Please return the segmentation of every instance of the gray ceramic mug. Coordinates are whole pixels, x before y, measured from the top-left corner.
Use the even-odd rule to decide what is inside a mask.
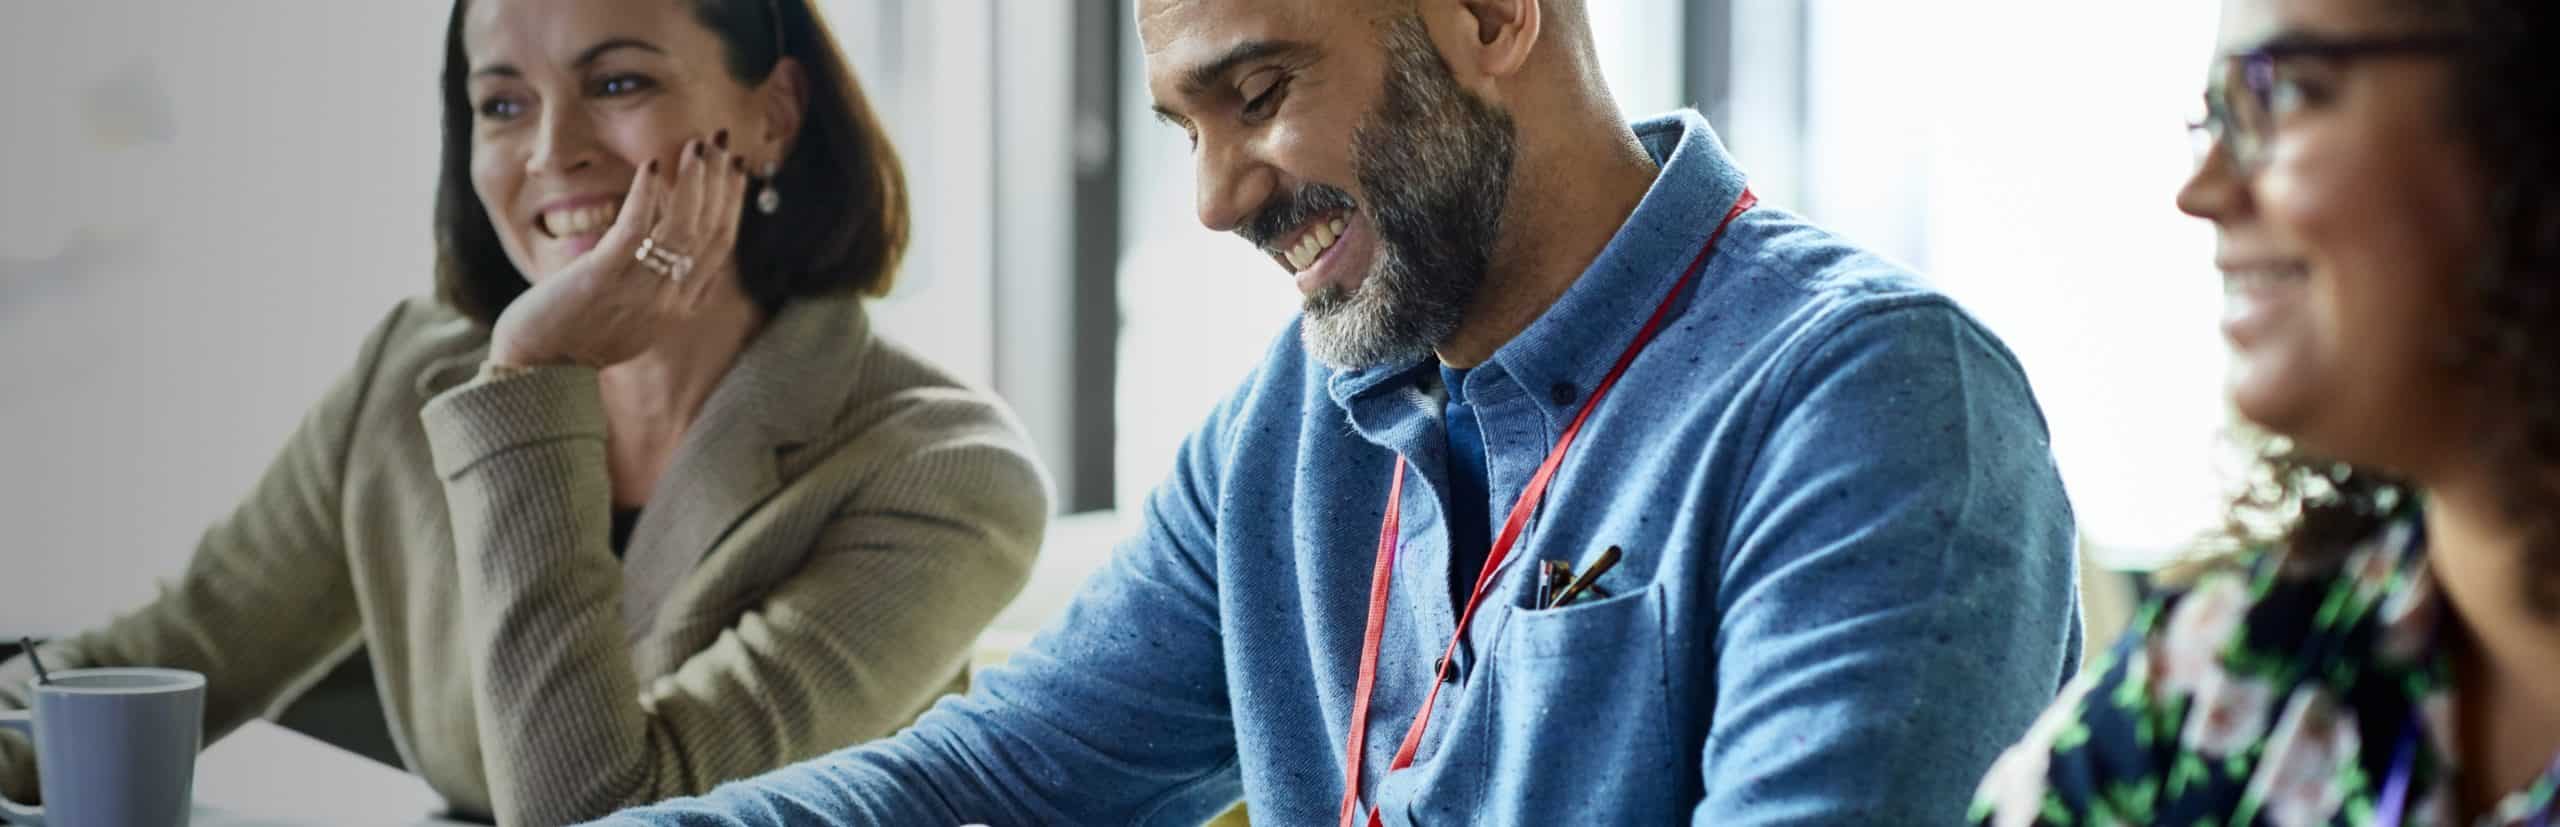
[[[34,701],[31,711],[0,711],[0,729],[15,729],[33,738],[44,807],[27,807],[0,797],[0,814],[15,824],[60,827],[155,827],[186,824],[191,810],[194,764],[201,745],[205,679],[199,672],[159,668],[103,668],[53,672],[50,682],[30,685]]]

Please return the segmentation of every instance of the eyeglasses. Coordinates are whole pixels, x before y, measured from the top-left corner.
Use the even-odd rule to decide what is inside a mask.
[[[2200,167],[2217,148],[2226,151],[2243,175],[2257,171],[2278,120],[2301,107],[2305,97],[2298,71],[2309,60],[2336,66],[2363,59],[2443,56],[2469,45],[2472,39],[2456,35],[2419,35],[2364,38],[2287,37],[2222,57],[2204,94],[2205,114],[2188,125]],[[2235,88],[2247,93],[2234,97]]]

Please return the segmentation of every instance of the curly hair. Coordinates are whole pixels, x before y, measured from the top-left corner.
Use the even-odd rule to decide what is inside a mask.
[[[2490,398],[2514,408],[2513,426],[2482,432],[2475,455],[2496,473],[2503,511],[2526,530],[2529,577],[2521,584],[2537,611],[2560,618],[2560,509],[2554,509],[2551,470],[2560,467],[2560,292],[2553,281],[2560,276],[2560,41],[2560,5],[2544,0],[2462,0],[2402,5],[2472,39],[2472,46],[2451,58],[2453,79],[2444,114],[2462,136],[2489,185],[2481,196],[2491,235],[2468,270],[2467,311],[2475,321],[2449,341],[2453,368],[2497,391]],[[2286,566],[2334,566],[2354,544],[2377,531],[2416,494],[2407,482],[2381,471],[2304,455],[2280,437],[2244,437],[2255,462],[2233,498],[2224,529],[2209,551],[2280,548]]]

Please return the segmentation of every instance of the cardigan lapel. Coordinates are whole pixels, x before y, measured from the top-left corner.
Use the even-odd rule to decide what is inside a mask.
[[[780,453],[821,436],[846,402],[870,334],[858,297],[800,299],[789,302],[744,351],[708,399],[646,505],[630,539],[624,562],[623,618],[629,643],[646,638],[669,595],[745,514],[774,494],[783,484]]]

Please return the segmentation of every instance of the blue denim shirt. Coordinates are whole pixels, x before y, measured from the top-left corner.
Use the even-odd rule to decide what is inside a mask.
[[[1975,321],[1906,272],[1771,207],[1740,217],[1659,334],[1592,418],[1477,619],[1413,767],[1382,777],[1453,630],[1443,428],[1424,362],[1343,373],[1310,359],[1293,328],[1189,440],[1146,506],[1144,525],[1033,645],[894,737],[613,819],[623,825],[1197,824],[1242,796],[1258,824],[1331,824],[1343,789],[1346,737],[1382,508],[1398,453],[1412,459],[1361,790],[1391,824],[1956,824],[1981,773],[2049,701],[2079,659],[2073,526],[2037,407],[2015,359]],[[1630,219],[1560,302],[1468,376],[1496,504],[1513,501],[1578,408],[1736,201],[1745,180],[1700,116],[1688,112],[1640,123],[1639,136],[1665,168]],[[1536,559],[1588,560],[1611,544],[1625,556],[1601,581],[1610,597],[1530,611]]]

